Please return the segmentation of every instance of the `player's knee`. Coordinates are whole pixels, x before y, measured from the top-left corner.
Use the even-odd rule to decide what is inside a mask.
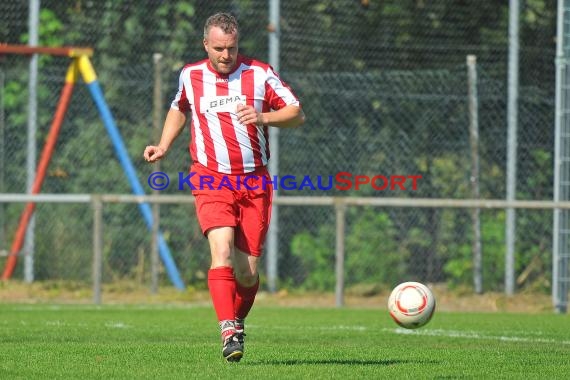
[[[241,285],[245,287],[249,287],[253,286],[257,283],[258,277],[258,273],[256,272],[246,271],[242,271],[235,269],[235,275],[237,280]]]
[[[211,257],[212,267],[227,266],[231,267],[233,266],[231,256],[231,249],[213,249],[211,253]]]

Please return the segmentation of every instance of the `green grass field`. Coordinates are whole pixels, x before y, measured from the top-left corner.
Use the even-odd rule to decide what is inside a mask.
[[[210,307],[152,306],[93,306],[2,304],[0,308],[0,379],[292,379],[472,378],[559,379],[570,378],[570,319],[569,315],[497,313],[456,313],[438,312],[427,326],[417,330],[403,330],[393,323],[385,310],[362,309],[259,307],[253,310],[248,320],[245,356],[239,364],[223,362],[214,314]]]

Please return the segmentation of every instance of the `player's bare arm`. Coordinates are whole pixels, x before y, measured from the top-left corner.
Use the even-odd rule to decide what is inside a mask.
[[[256,111],[252,106],[239,104],[237,108],[238,121],[243,124],[269,125],[274,127],[287,128],[294,128],[299,126],[304,123],[305,119],[304,111],[298,106],[292,105],[288,105],[277,111],[261,113]]]
[[[182,112],[176,109],[171,108],[168,113],[165,121],[161,138],[158,145],[150,145],[145,148],[143,155],[145,160],[152,163],[164,157],[164,156],[174,141],[180,134],[184,127],[186,120],[186,115]]]

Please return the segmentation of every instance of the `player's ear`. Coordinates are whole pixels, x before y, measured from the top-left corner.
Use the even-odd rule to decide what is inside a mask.
[[[204,48],[206,51],[206,52],[208,51],[207,47],[208,43],[207,44],[207,39],[204,38],[203,41]]]

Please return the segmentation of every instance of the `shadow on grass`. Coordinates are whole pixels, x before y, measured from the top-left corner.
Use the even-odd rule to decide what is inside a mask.
[[[388,359],[370,360],[348,359],[293,359],[283,360],[277,359],[275,360],[268,360],[252,362],[247,362],[248,365],[361,365],[384,366],[404,364],[437,364],[437,361],[413,360],[404,360]]]

